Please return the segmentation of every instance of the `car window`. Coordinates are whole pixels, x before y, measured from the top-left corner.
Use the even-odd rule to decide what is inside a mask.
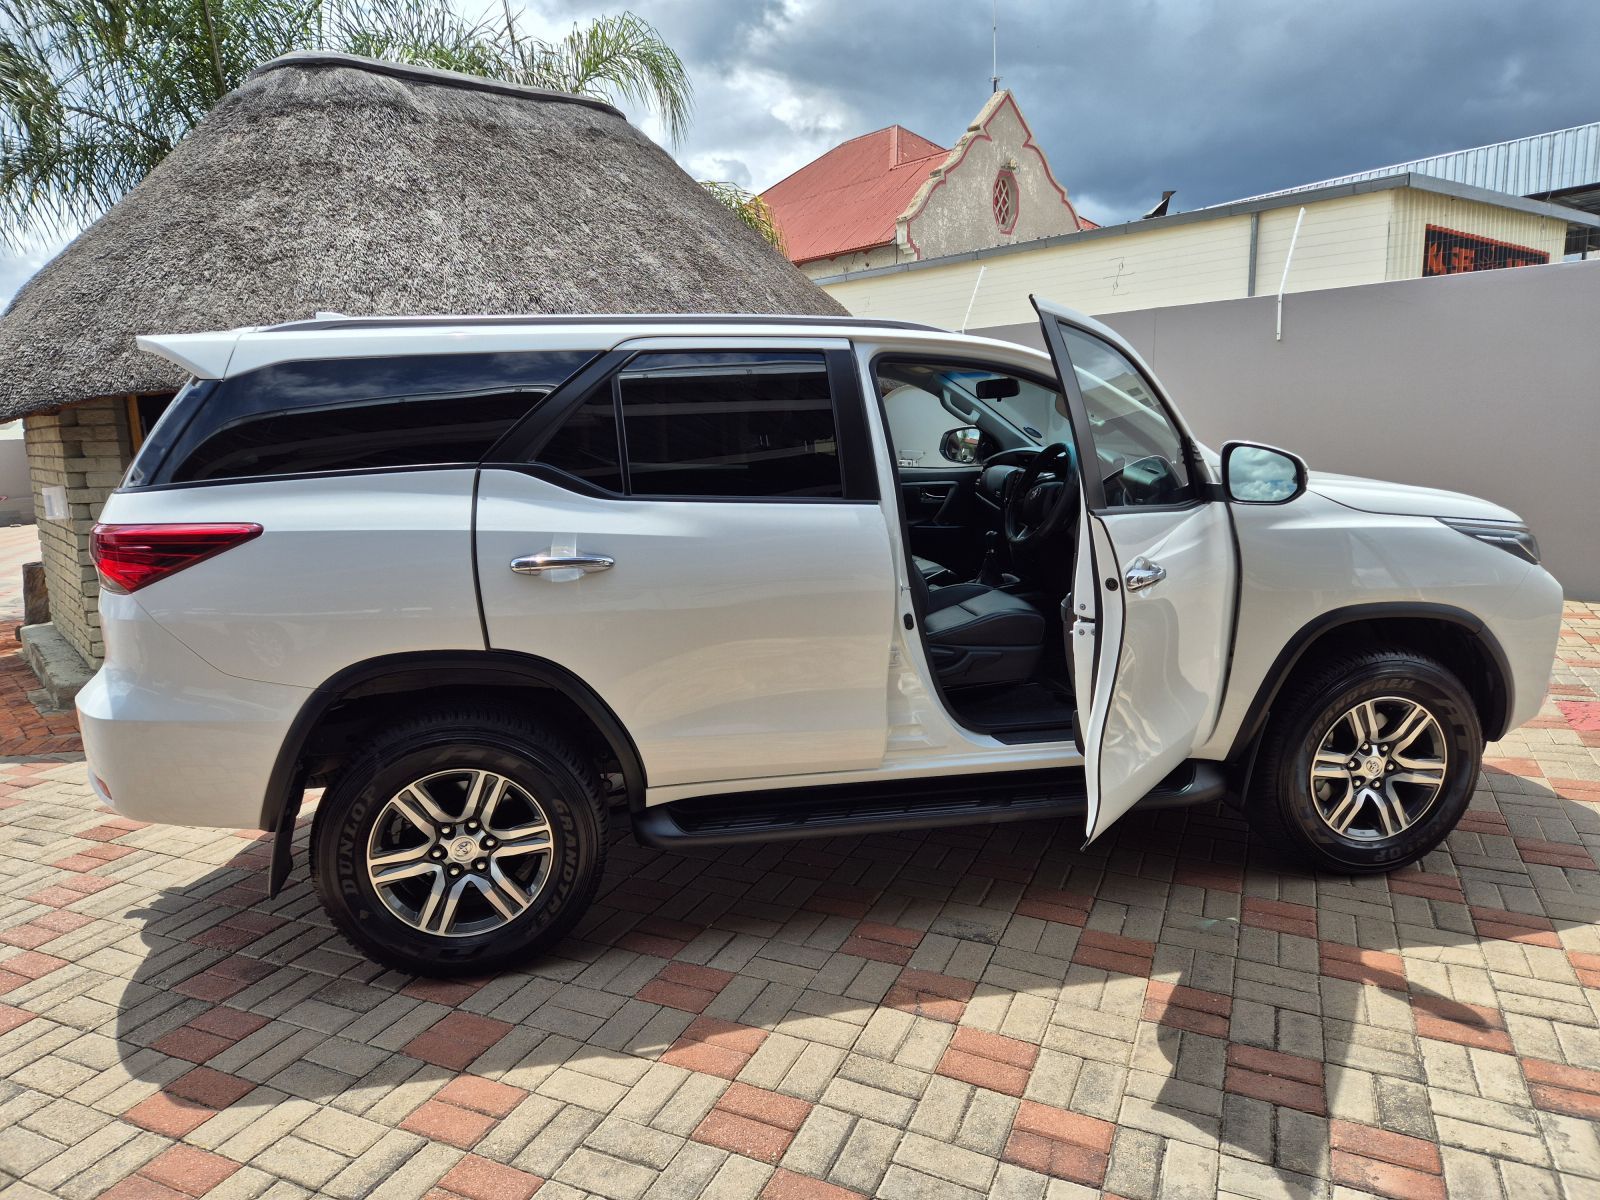
[[[567,417],[539,454],[541,462],[606,490],[619,493],[625,490],[618,429],[612,385],[609,380]]]
[[[1096,337],[1064,325],[1062,331],[1083,398],[1105,488],[1108,507],[1184,503],[1197,493],[1192,483],[1184,441],[1144,376],[1120,351]]]
[[[944,435],[954,429],[987,422],[985,432],[994,433],[1009,426],[1023,436],[1014,438],[1017,444],[1044,444],[1045,439],[1072,443],[1064,402],[1056,390],[1008,372],[967,363],[886,358],[876,366],[876,381],[899,467],[944,467],[963,459],[950,459],[942,450]],[[982,415],[985,410],[1001,417],[1005,425],[997,425]]]
[[[628,493],[665,497],[838,498],[843,490],[835,414],[824,355],[818,352],[647,353],[632,359],[616,377],[615,388],[623,429]]]
[[[493,444],[546,395],[593,356],[588,352],[556,351],[309,360],[270,365],[221,382],[204,397],[165,456],[170,482],[247,478],[268,475],[477,463]],[[129,487],[158,480],[161,463],[140,461],[129,475]]]

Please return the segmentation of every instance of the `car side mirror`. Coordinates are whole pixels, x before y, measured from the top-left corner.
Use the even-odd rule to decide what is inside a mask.
[[[939,448],[942,457],[951,462],[964,465],[971,464],[977,461],[982,433],[977,427],[965,426],[947,431],[942,437]]]
[[[1222,477],[1227,496],[1232,502],[1254,504],[1283,504],[1298,498],[1307,489],[1307,466],[1300,457],[1289,452],[1265,445],[1242,442],[1231,442],[1224,445],[1222,452]]]

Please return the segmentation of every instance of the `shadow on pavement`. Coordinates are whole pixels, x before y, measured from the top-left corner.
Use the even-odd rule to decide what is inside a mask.
[[[1101,843],[1083,852],[1081,826],[1042,823],[744,847],[689,856],[647,850],[618,835],[599,902],[561,952],[523,971],[471,982],[419,981],[369,964],[330,930],[306,881],[304,821],[292,884],[275,902],[264,900],[266,841],[245,842],[225,865],[165,890],[137,913],[145,952],[120,998],[116,1038],[124,1068],[161,1089],[122,1118],[236,1157],[261,1139],[261,1112],[295,1098],[463,1145],[544,1174],[531,1123],[518,1130],[446,1083],[464,1071],[561,1098],[569,1070],[628,1092],[657,1059],[829,1105],[844,1102],[835,1081],[850,1078],[889,1099],[875,1118],[1130,1197],[1154,1195],[1159,1175],[1216,1172],[1209,1150],[1224,1155],[1218,1187],[1251,1195],[1323,1193],[1330,1177],[1360,1186],[1364,1173],[1399,1170],[1435,1176],[1441,1116],[1470,1101],[1428,1085],[1462,1071],[1449,1085],[1522,1115],[1507,1138],[1548,1136],[1573,1109],[1555,1068],[1524,1067],[1541,1015],[1594,1027],[1557,933],[1600,920],[1600,879],[1578,836],[1600,832],[1597,813],[1516,776],[1487,776],[1461,829],[1420,868],[1377,879],[1311,878],[1256,859],[1236,815],[1211,808],[1131,815]],[[983,1088],[989,1127],[942,1126],[936,1100],[957,1082]],[[1040,1105],[1079,1114],[1065,1134]]]

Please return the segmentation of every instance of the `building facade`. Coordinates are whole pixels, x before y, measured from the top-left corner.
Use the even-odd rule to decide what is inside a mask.
[[[1570,236],[1600,231],[1600,218],[1571,208],[1415,175],[1403,174],[1258,199],[1002,246],[813,277],[855,315],[921,321],[945,327],[979,329],[1032,322],[1031,293],[1098,315],[1185,304],[1334,288],[1494,268],[1560,262]]]
[[[816,278],[941,257],[986,248],[1021,244],[1095,227],[1078,215],[1010,91],[997,91],[950,149],[897,125],[850,139],[762,193],[784,238],[786,254],[807,274]]]

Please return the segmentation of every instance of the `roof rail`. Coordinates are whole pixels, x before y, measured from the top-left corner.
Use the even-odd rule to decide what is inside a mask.
[[[421,325],[462,325],[466,326],[595,324],[686,325],[692,324],[830,326],[948,332],[935,326],[910,322],[845,316],[732,314],[544,314],[517,315],[352,317],[318,312],[314,317],[262,327],[257,332],[308,331],[343,329],[372,329]]]

